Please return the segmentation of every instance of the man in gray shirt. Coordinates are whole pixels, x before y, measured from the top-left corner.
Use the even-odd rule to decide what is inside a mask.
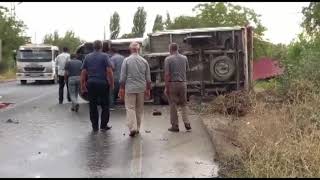
[[[165,93],[168,97],[170,108],[170,116],[171,126],[168,130],[172,132],[179,132],[179,127],[177,110],[177,106],[181,107],[183,121],[187,130],[191,130],[191,126],[188,119],[187,110],[187,97],[186,72],[189,68],[188,64],[188,60],[186,56],[182,55],[178,52],[178,45],[175,43],[171,43],[169,46],[170,57],[169,55],[165,60],[165,64],[164,68],[165,72]]]
[[[79,108],[78,100],[78,96],[80,89],[80,76],[82,63],[81,61],[77,59],[77,55],[73,54],[71,56],[71,61],[66,62],[65,67],[65,81],[68,82],[70,98],[71,98],[72,105],[71,110],[74,111],[78,112]]]
[[[110,105],[111,109],[114,105],[116,105],[118,95],[120,86],[119,80],[120,80],[121,67],[125,57],[119,54],[117,50],[115,48],[111,48],[111,52],[112,56],[110,59],[110,61],[113,66],[114,84],[115,87],[114,88],[113,92],[111,92],[110,97]]]
[[[128,125],[130,132],[129,136],[133,137],[135,134],[139,133],[140,126],[144,111],[144,96],[150,97],[151,80],[150,75],[150,70],[148,62],[142,57],[138,53],[141,46],[136,42],[132,42],[129,47],[131,52],[130,56],[126,58],[122,64],[120,78],[120,88],[119,95],[121,99],[125,98],[125,104],[126,108]]]

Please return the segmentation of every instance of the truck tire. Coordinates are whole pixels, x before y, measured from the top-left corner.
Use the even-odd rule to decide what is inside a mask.
[[[27,80],[20,80],[20,83],[23,85],[27,84]]]
[[[153,98],[153,104],[156,105],[161,105],[161,97],[158,95],[154,95]]]
[[[215,80],[220,81],[226,81],[230,79],[234,74],[236,69],[235,64],[232,59],[227,56],[218,56],[210,61],[210,70],[211,74]]]
[[[153,91],[153,104],[156,105],[161,105],[168,104],[168,100],[165,94],[164,93],[164,89],[162,88],[155,88]]]

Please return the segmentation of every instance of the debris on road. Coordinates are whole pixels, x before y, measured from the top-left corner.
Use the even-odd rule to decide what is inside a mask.
[[[10,103],[0,102],[0,109],[5,108],[10,105],[14,103]]]
[[[146,133],[151,133],[151,131],[149,130],[145,130]]]
[[[168,138],[161,138],[160,141],[168,141]]]
[[[199,165],[203,164],[203,162],[197,161],[194,162]]]
[[[19,124],[19,121],[15,121],[9,118],[6,122],[6,123],[10,123]]]
[[[153,115],[156,116],[161,116],[163,114],[161,112],[155,109],[153,111]]]

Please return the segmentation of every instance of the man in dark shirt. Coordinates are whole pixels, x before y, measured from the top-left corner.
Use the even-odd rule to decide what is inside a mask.
[[[78,112],[79,107],[78,100],[78,96],[80,88],[80,76],[82,63],[81,61],[77,59],[77,55],[73,54],[71,56],[71,61],[66,62],[65,69],[65,81],[68,82],[70,98],[71,98],[72,105],[71,110],[74,111]]]
[[[93,131],[98,131],[99,127],[99,115],[97,107],[98,103],[98,98],[102,109],[100,129],[108,130],[112,127],[107,125],[109,121],[109,90],[114,88],[114,84],[112,68],[111,64],[109,60],[109,56],[105,53],[101,52],[102,50],[102,41],[96,40],[93,44],[94,51],[86,56],[83,63],[81,75],[81,92],[84,93],[88,92],[90,114],[90,118],[92,125]]]

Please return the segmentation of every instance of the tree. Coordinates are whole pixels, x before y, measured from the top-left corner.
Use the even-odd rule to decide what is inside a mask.
[[[3,60],[0,65],[0,71],[8,69],[6,68],[11,68],[14,63],[12,53],[12,51],[18,49],[19,46],[26,43],[26,42],[30,39],[22,34],[25,32],[26,27],[23,21],[18,20],[14,17],[13,17],[9,14],[9,10],[7,8],[0,6],[0,38],[2,41],[2,60]]]
[[[302,26],[308,34],[309,35],[313,36],[314,35],[318,35],[318,34],[320,31],[320,3],[318,2],[310,2],[309,6],[302,9],[302,14],[304,15],[304,19],[302,25]]]
[[[144,11],[144,7],[138,7],[138,8],[134,16],[133,23],[132,33],[134,37],[143,37],[145,30],[146,22],[146,18],[147,14],[145,10]]]
[[[109,27],[110,31],[110,39],[116,39],[118,37],[120,30],[120,17],[118,13],[117,12],[113,12],[115,13],[110,17],[110,23]]]
[[[123,39],[134,38],[135,36],[131,33],[127,33],[129,34],[124,34],[119,38]]]
[[[172,23],[171,18],[170,19],[170,14],[167,12],[166,16],[166,20],[164,24],[166,30]]]
[[[161,15],[157,15],[155,19],[153,27],[152,32],[158,31],[162,31],[164,28],[164,24],[162,20],[162,16]]]
[[[65,47],[69,48],[71,53],[75,53],[74,52],[78,46],[82,44],[84,42],[78,37],[76,37],[74,32],[72,31],[67,31],[64,36],[65,37],[60,37],[57,31],[56,31],[52,34],[48,34],[44,36],[44,38],[43,43],[48,44],[54,45],[59,47],[59,48],[61,51],[63,47]]]
[[[174,19],[173,23],[170,23],[167,27],[167,29],[176,29],[193,28],[198,28],[203,27],[203,26],[197,17],[189,16],[179,16]]]

